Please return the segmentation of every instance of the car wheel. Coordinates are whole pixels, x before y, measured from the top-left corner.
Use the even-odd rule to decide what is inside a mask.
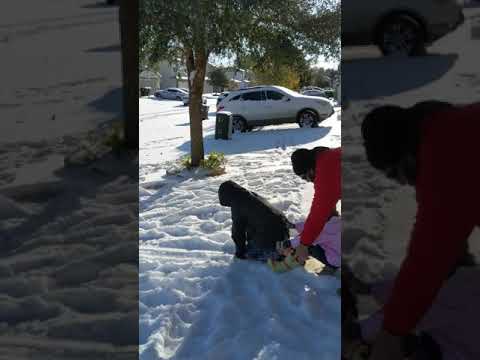
[[[379,28],[377,41],[381,51],[386,56],[406,56],[421,55],[425,54],[425,39],[424,32],[420,23],[411,17],[406,15],[396,15],[385,20],[380,28]]]
[[[301,128],[312,127],[310,128],[317,127],[318,127],[318,117],[316,113],[314,111],[310,110],[305,110],[300,113],[298,119],[298,123]]]
[[[233,131],[242,132],[242,133],[247,131],[247,125],[245,119],[242,118],[238,116],[233,116],[232,123]]]

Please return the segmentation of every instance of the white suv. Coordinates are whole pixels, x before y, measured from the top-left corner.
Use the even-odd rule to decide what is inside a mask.
[[[254,126],[260,126],[281,124],[288,123],[298,123],[300,127],[317,127],[319,123],[329,117],[334,113],[333,104],[328,99],[319,97],[307,96],[280,86],[257,86],[232,92],[217,105],[217,111],[227,111],[232,113],[233,117],[233,126],[234,130],[243,132],[252,130]]]

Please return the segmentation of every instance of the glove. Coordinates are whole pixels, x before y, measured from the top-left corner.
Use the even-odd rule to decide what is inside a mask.
[[[308,247],[302,244],[300,244],[296,249],[296,257],[297,261],[303,265],[306,261],[308,259],[309,255]]]
[[[285,272],[297,267],[301,266],[302,264],[298,262],[294,254],[292,253],[287,256],[281,261],[277,261],[270,259],[268,259],[268,264],[271,269],[275,272]]]

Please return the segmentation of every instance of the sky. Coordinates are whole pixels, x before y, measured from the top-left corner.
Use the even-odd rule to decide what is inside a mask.
[[[339,64],[339,62],[337,61],[328,61],[322,56],[320,56],[318,60],[314,66],[316,67],[331,68],[338,68]]]
[[[323,56],[319,56],[319,57],[318,61],[314,64],[313,65],[314,67],[333,68],[338,68],[339,62],[337,61],[326,60]],[[232,66],[233,64],[233,60],[232,58],[222,57],[213,57],[213,55],[209,62],[214,65],[221,66]]]

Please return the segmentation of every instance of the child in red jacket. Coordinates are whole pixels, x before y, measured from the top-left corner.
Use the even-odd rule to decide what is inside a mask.
[[[291,155],[291,160],[294,173],[307,181],[314,183],[314,196],[309,214],[306,220],[300,236],[300,243],[296,250],[297,255],[302,263],[306,260],[309,254],[309,248],[321,233],[331,214],[341,196],[341,148],[332,149],[324,147],[318,147],[313,149],[298,149]]]
[[[480,226],[480,213],[478,209],[480,198],[480,168],[478,164],[478,135],[480,131],[480,104],[458,106],[436,101],[428,101],[406,108],[391,105],[379,107],[368,113],[362,124],[362,132],[367,158],[371,165],[400,183],[415,186],[418,209],[407,253],[383,309],[383,329],[376,341],[372,359],[381,359],[392,354],[390,349],[397,348],[401,337],[413,330],[426,315],[450,275],[464,256],[468,237],[476,226]],[[461,131],[461,136],[452,136],[452,129]],[[465,298],[465,306],[472,306]]]

